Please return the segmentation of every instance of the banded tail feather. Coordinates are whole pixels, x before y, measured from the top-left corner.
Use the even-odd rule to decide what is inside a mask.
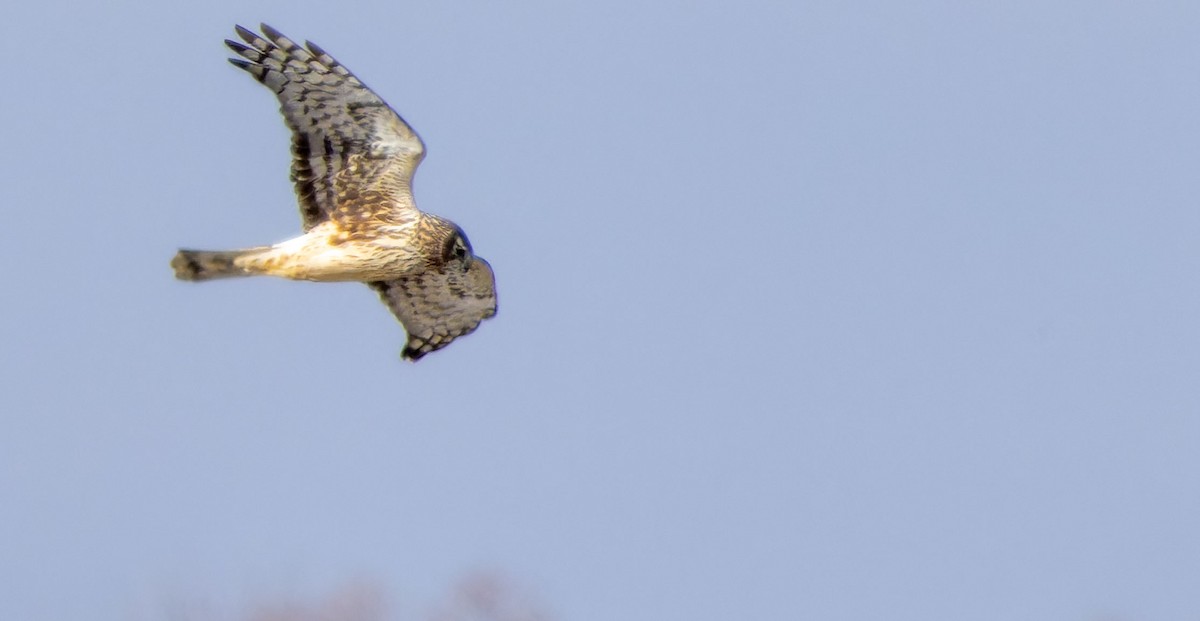
[[[209,251],[181,249],[170,262],[177,279],[188,281],[204,281],[223,278],[251,276],[259,272],[238,259],[258,254],[262,249],[235,250],[229,251]]]

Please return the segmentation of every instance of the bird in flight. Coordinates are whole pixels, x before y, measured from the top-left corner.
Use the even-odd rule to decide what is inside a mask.
[[[263,23],[260,34],[237,25],[236,32],[243,42],[225,41],[239,57],[228,60],[275,92],[284,120],[292,133],[291,179],[298,199],[304,234],[274,245],[227,251],[180,250],[170,263],[178,279],[190,281],[261,275],[299,280],[364,282],[377,292],[408,333],[402,357],[414,361],[475,330],[482,321],[495,315],[497,308],[494,276],[490,263],[475,255],[464,231],[450,220],[418,210],[412,194],[412,178],[425,153],[423,141],[393,109],[341,64],[310,41],[302,47]]]

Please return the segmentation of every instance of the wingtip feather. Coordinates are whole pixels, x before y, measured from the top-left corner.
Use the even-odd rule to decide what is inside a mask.
[[[258,34],[240,25],[235,25],[235,31],[241,39],[248,43],[252,43],[254,39],[259,38]]]
[[[320,46],[310,40],[306,40],[305,45],[311,53],[315,56],[319,57],[324,56],[329,57],[328,53],[323,50]]]
[[[401,358],[410,362],[414,363],[418,361],[423,357],[430,352],[406,346],[402,351]]]
[[[260,31],[270,39],[275,40],[281,38],[286,38],[279,31],[269,25],[265,23],[260,23]]]
[[[258,51],[251,47],[236,41],[226,39],[224,42],[228,48],[238,55],[249,58],[249,54],[262,55]]]

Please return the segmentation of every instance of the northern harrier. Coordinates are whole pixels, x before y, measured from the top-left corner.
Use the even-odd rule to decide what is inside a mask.
[[[286,125],[292,130],[292,178],[300,206],[304,235],[274,245],[231,251],[180,250],[171,263],[178,279],[193,281],[267,274],[296,280],[364,282],[377,291],[408,333],[402,356],[413,361],[475,330],[481,321],[496,314],[494,271],[484,259],[475,256],[464,232],[451,221],[418,210],[411,192],[412,178],[426,151],[420,138],[403,119],[341,64],[310,41],[303,48],[263,23],[261,36],[238,25],[236,32],[245,43],[225,41],[240,58],[228,59],[276,93]]]

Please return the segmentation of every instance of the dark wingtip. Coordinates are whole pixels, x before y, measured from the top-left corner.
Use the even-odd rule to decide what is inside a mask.
[[[261,32],[273,41],[283,38],[286,38],[280,32],[269,25],[265,23],[260,23]]]
[[[248,61],[238,58],[228,58],[228,62],[235,66],[248,71],[252,71],[252,69],[255,65]]]
[[[318,57],[325,56],[329,56],[322,48],[312,41],[306,40],[305,45],[308,49],[313,55]]]
[[[235,25],[235,31],[245,42],[250,43],[259,36],[254,32],[240,25]]]
[[[430,353],[440,348],[435,346],[431,346],[430,342],[424,339],[409,337],[402,352],[402,358],[408,360],[415,362]]]

